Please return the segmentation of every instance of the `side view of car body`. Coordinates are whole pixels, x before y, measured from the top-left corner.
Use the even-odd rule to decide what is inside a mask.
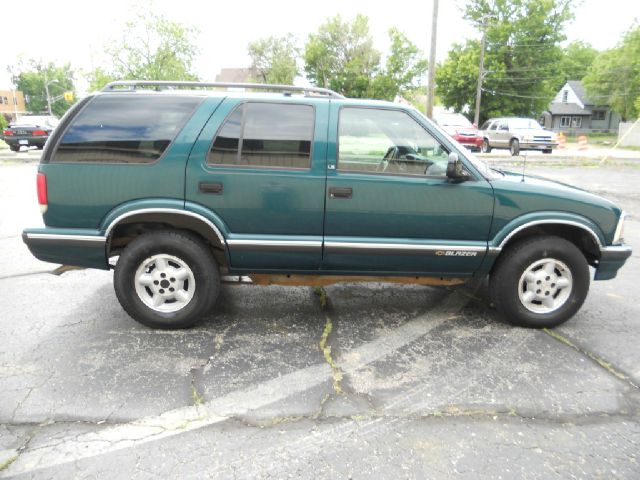
[[[537,121],[525,118],[498,118],[486,121],[481,128],[481,134],[483,139],[482,148],[482,153],[490,153],[493,148],[509,149],[511,154],[515,156],[519,155],[521,150],[540,150],[546,154],[552,153],[553,148],[557,147],[557,140],[554,133],[541,127]]]
[[[467,148],[472,151],[480,151],[483,143],[483,138],[477,127],[472,124],[466,117],[458,113],[452,113],[444,112],[435,116],[434,121],[441,127],[456,141]]]
[[[12,151],[19,151],[20,147],[36,146],[39,149],[43,149],[46,142],[53,131],[59,122],[57,118],[52,116],[29,115],[20,117],[15,121],[9,124],[7,128],[3,131],[3,139],[9,146]]]
[[[46,228],[26,228],[22,237],[34,256],[44,261],[102,269],[115,269],[114,287],[122,307],[137,321],[155,328],[183,328],[194,324],[214,308],[223,275],[248,276],[256,283],[319,284],[344,280],[396,280],[426,284],[451,285],[489,275],[494,304],[509,322],[530,327],[552,327],[575,315],[586,297],[590,281],[589,265],[595,268],[595,281],[613,278],[632,252],[623,242],[624,213],[615,204],[593,194],[547,180],[493,170],[412,107],[385,102],[347,98],[326,89],[251,85],[251,89],[272,90],[276,93],[204,90],[230,84],[131,81],[114,83],[82,100],[65,115],[43,152],[37,178],[38,196]]]

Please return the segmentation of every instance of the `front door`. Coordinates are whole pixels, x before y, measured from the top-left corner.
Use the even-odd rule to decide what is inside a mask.
[[[479,175],[464,183],[451,183],[445,175],[450,147],[427,130],[428,126],[404,109],[355,107],[332,101],[331,124],[340,126],[330,131],[329,141],[323,269],[342,272],[367,271],[380,273],[470,274],[478,268],[485,254],[493,207],[493,191],[489,183]]]
[[[241,101],[231,98],[225,99],[206,125],[190,156],[186,178],[186,191],[187,209],[190,203],[207,207],[224,225],[228,233],[227,242],[232,269],[239,271],[307,270],[319,268],[321,263],[326,162],[326,142],[328,102],[312,99],[296,100],[284,97],[276,101]]]

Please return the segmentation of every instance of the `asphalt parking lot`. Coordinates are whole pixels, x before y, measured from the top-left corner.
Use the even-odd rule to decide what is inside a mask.
[[[42,224],[35,198],[35,165],[32,153],[23,152],[0,164],[0,409],[0,478],[389,478],[640,478],[640,305],[637,300],[640,277],[639,247],[615,280],[593,283],[587,301],[576,317],[552,332],[514,328],[501,322],[488,303],[484,281],[455,289],[377,284],[346,284],[324,288],[225,286],[216,311],[195,329],[174,332],[154,331],[134,323],[120,307],[113,292],[111,271],[62,270],[31,258],[19,235],[24,227]],[[528,163],[526,171],[583,187],[616,201],[631,215],[626,227],[626,242],[640,247],[640,159],[637,166],[629,163],[562,167]]]

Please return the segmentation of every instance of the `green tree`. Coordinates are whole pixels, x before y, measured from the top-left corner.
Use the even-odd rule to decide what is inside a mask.
[[[492,116],[507,115],[536,116],[545,109],[556,92],[562,50],[559,43],[565,39],[564,26],[572,16],[570,9],[571,0],[466,0],[464,17],[486,33],[485,70],[480,121]],[[447,58],[436,70],[436,89],[445,106],[474,112],[480,48],[480,41],[469,40],[462,44],[455,44]]]
[[[635,118],[640,114],[640,110],[634,102],[640,92],[640,25],[636,25],[625,33],[617,47],[600,53],[596,58],[583,81],[585,88],[590,99],[598,105],[610,105],[624,120]]]
[[[555,85],[557,91],[569,80],[581,80],[585,75],[597,56],[599,52],[589,44],[581,41],[574,41],[562,49],[562,56],[559,65],[558,80]]]
[[[45,85],[48,85],[52,113],[60,118],[73,103],[65,100],[62,95],[67,91],[75,92],[74,79],[74,73],[69,63],[59,66],[51,62],[46,64],[38,59],[21,60],[16,66],[11,67],[12,81],[16,88],[24,93],[28,111],[35,113],[43,113],[48,111],[48,105]]]
[[[374,98],[393,100],[399,94],[406,90],[418,87],[417,82],[427,69],[427,61],[419,50],[404,34],[394,27],[389,30],[390,44],[390,52],[383,70],[372,79],[368,95]]]
[[[299,54],[293,35],[289,34],[281,37],[276,37],[272,36],[249,43],[248,48],[249,55],[252,61],[251,66],[252,70],[256,73],[260,82],[271,84],[283,84],[288,85],[292,84],[299,72],[297,62]]]
[[[87,75],[92,89],[101,89],[108,81],[121,79],[136,80],[198,80],[192,69],[192,65],[197,52],[196,42],[197,30],[172,21],[147,9],[134,14],[134,18],[127,23],[118,41],[111,42],[105,49],[109,66],[98,67]]]
[[[321,25],[317,33],[310,34],[304,50],[305,71],[308,79],[316,85],[338,91],[350,97],[366,97],[370,89],[370,82],[378,71],[380,64],[380,52],[375,49],[369,31],[367,16],[359,15],[350,23],[342,20],[341,16],[337,15]]]

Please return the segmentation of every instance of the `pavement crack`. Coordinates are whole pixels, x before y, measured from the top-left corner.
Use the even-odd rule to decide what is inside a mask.
[[[626,383],[632,387],[640,390],[640,386],[635,383],[633,379],[615,367],[612,363],[590,351],[582,347],[557,331],[554,331],[546,328],[542,330],[548,335],[557,341],[571,348],[592,361],[611,375],[620,380]]]
[[[338,365],[332,355],[332,349],[329,343],[329,337],[333,330],[333,322],[330,316],[326,312],[328,305],[328,297],[325,289],[321,286],[314,289],[314,293],[318,296],[320,307],[325,313],[325,325],[319,343],[319,347],[327,364],[331,367],[332,377],[332,386],[336,395],[343,395],[344,391],[342,387],[342,382],[344,375],[341,368]],[[326,403],[326,398],[322,402]]]

